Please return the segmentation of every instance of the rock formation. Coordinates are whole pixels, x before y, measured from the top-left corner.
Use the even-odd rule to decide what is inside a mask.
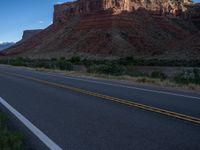
[[[200,3],[198,3],[196,4],[188,5],[187,7],[186,18],[190,20],[200,29]]]
[[[43,30],[41,29],[37,29],[33,30],[25,30],[23,33],[23,35],[21,41],[19,41],[19,43],[23,42],[34,36]]]
[[[133,12],[137,10],[142,8],[147,10],[153,13],[153,14],[162,15],[173,15],[178,16],[182,14],[187,10],[187,6],[193,3],[189,0],[78,0],[74,2],[69,2],[61,4],[55,5],[54,10],[54,22],[64,22],[68,20],[71,17],[75,15],[83,15],[95,13],[98,13],[102,11],[106,11],[114,14],[118,14],[124,11]]]
[[[0,43],[0,51],[4,50],[11,47],[15,45],[17,45],[24,42],[34,36],[38,33],[42,31],[41,29],[37,29],[33,30],[25,30],[23,33],[22,39],[16,43],[12,42],[8,42]]]
[[[77,1],[60,4],[54,6],[54,16],[52,25],[25,41],[9,49],[4,55],[12,56],[14,55],[44,58],[67,56],[74,53],[79,53],[85,55],[94,55],[102,57],[109,56],[117,56],[122,57],[129,56],[151,58],[173,58],[182,59],[199,59],[200,54],[199,47],[200,47],[199,43],[200,39],[198,26],[199,12],[199,4],[193,4],[188,0],[77,0]],[[193,25],[196,19],[196,27]],[[185,46],[186,43],[191,46]],[[182,45],[185,45],[184,50]]]

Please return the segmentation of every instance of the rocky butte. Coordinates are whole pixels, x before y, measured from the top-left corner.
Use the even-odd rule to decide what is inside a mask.
[[[82,55],[103,57],[107,56],[111,57],[116,56],[122,57],[129,56],[150,58],[189,59],[199,59],[200,53],[200,47],[199,43],[200,39],[200,23],[200,4],[194,4],[189,0],[78,0],[73,2],[67,2],[62,4],[58,4],[54,6],[53,24],[44,30],[35,35],[29,39],[9,49],[4,55],[13,56],[17,55],[22,56],[46,58],[66,56],[73,55],[73,53],[79,53]]]
[[[106,11],[111,13],[114,14],[118,14],[124,12],[122,11],[132,12],[142,8],[156,15],[172,15],[176,16],[187,15],[187,13],[188,7],[193,3],[189,0],[77,0],[79,1],[72,2],[68,2],[63,4],[59,4],[54,6],[54,22],[63,22],[68,20],[71,16],[78,15],[84,15],[104,12]]]
[[[32,30],[25,30],[23,33],[22,39],[21,42],[22,42],[29,39],[30,38],[42,31],[42,29],[36,29]]]
[[[10,47],[15,45],[15,46],[23,42],[24,42],[30,38],[34,36],[38,33],[42,31],[42,29],[37,29],[33,30],[25,30],[23,33],[22,39],[16,43],[12,42],[9,42],[0,44],[0,51],[5,50]],[[1,56],[2,54],[3,53],[0,54]]]

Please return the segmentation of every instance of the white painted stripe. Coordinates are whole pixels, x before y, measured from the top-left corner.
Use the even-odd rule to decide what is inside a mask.
[[[56,144],[48,137],[40,130],[27,119],[20,113],[9,104],[3,99],[0,96],[0,103],[5,107],[14,115],[24,124],[27,128],[41,140],[50,150],[62,150],[62,148],[61,148]]]
[[[193,96],[181,94],[170,92],[163,91],[159,90],[153,90],[144,88],[140,88],[132,86],[118,84],[112,83],[107,83],[100,81],[96,81],[87,79],[83,79],[76,77],[77,78],[66,76],[60,76],[48,73],[42,73],[44,74],[56,77],[63,77],[69,79],[81,81],[87,82],[100,84],[105,85],[120,87],[131,89],[138,90],[146,92],[151,92],[161,94],[169,95],[173,96],[182,97],[193,99],[197,99],[200,100],[200,97]]]
[[[192,99],[200,100],[200,97],[183,94],[180,94],[172,92],[170,92],[159,90],[153,90],[145,88],[141,88],[133,86],[119,84],[113,83],[108,83],[101,81],[96,81],[88,79],[84,79],[76,77],[65,76],[63,75],[59,75],[51,73],[41,72],[37,71],[33,71],[26,69],[26,71],[32,72],[40,74],[52,76],[57,77],[70,79],[74,80],[87,82],[99,84],[112,86],[125,88],[137,90],[147,92],[149,92],[161,94],[174,96],[187,98]],[[23,70],[25,69],[20,69]]]

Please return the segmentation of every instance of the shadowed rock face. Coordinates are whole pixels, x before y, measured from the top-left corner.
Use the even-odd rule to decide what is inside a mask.
[[[192,20],[192,21],[200,30],[200,3],[196,3],[198,4],[189,5],[187,11],[186,16],[187,14],[187,18],[190,18],[188,19]]]
[[[20,43],[25,41],[26,40],[27,40],[37,34],[43,30],[40,29],[37,29],[33,30],[26,30],[23,32],[22,41],[21,39]]]

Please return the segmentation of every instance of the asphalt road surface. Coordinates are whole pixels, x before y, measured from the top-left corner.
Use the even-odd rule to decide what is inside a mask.
[[[143,86],[124,84],[112,81],[92,79],[81,77],[71,77],[60,74],[39,72],[22,68],[0,65],[0,106],[12,119],[14,126],[24,133],[29,144],[29,149],[48,149],[83,150],[200,150],[200,93],[186,92],[174,90],[167,90],[156,87],[148,86]]]

